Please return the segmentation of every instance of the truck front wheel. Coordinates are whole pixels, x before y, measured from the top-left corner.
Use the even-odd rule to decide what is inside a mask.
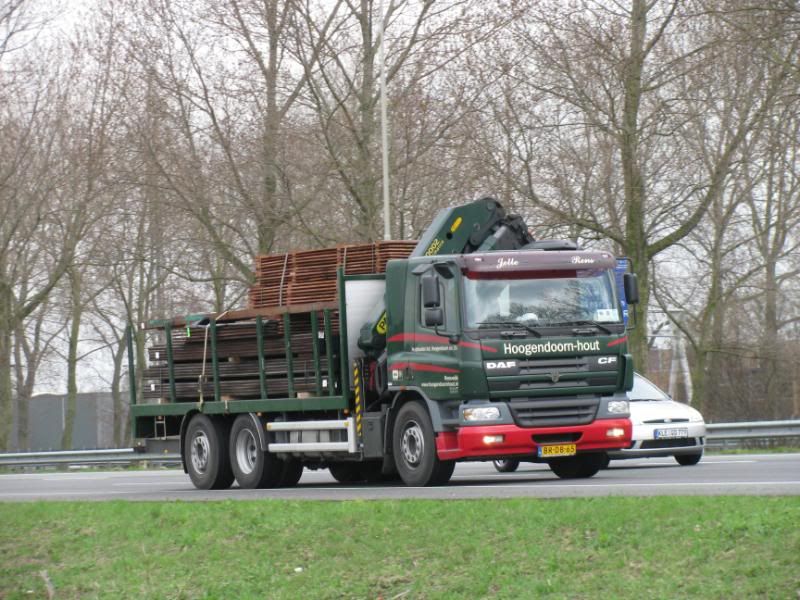
[[[439,461],[436,450],[435,435],[430,418],[424,406],[415,400],[401,406],[394,424],[392,441],[393,453],[398,473],[405,484],[411,486],[422,486],[441,485],[447,483],[452,475],[455,464],[453,461]]]
[[[252,417],[246,414],[241,414],[236,418],[231,429],[230,442],[230,459],[232,470],[240,487],[246,489],[279,487],[285,465],[276,455],[261,450],[259,439],[259,433]]]
[[[189,476],[197,489],[227,489],[233,481],[234,477],[230,464],[228,454],[228,424],[222,420],[213,420],[205,414],[196,414],[191,419],[187,428],[184,446],[184,460]]]
[[[549,466],[554,473],[560,478],[568,479],[583,478],[589,478],[595,475],[602,467],[605,461],[605,456],[601,453],[594,453],[564,458],[560,458],[549,461]]]

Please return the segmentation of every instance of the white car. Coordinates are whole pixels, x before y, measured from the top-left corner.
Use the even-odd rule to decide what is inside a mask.
[[[649,380],[635,373],[633,389],[628,392],[632,426],[632,444],[629,448],[608,453],[610,459],[669,456],[673,456],[680,465],[695,465],[700,461],[705,446],[706,428],[703,417],[700,412],[686,404],[674,401],[664,392]]]
[[[648,457],[673,456],[680,465],[689,466],[697,464],[702,457],[705,445],[706,427],[701,413],[686,404],[674,401],[664,392],[645,377],[635,373],[633,389],[627,393],[629,400],[632,426],[632,443],[629,448],[608,453],[608,459],[622,459]],[[515,459],[493,460],[496,469],[501,472],[514,472],[519,466],[520,460]]]

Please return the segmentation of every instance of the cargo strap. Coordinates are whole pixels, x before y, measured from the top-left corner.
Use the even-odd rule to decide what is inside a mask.
[[[210,328],[210,321],[205,326],[203,350],[202,367],[198,380],[199,396],[199,410],[202,412],[204,404],[203,384],[206,378],[205,371],[206,373],[208,341],[208,336]],[[229,400],[226,395],[224,400],[225,412],[227,412],[229,407],[228,404]],[[216,320],[223,318],[229,311],[224,311],[217,316]],[[215,377],[218,375],[215,372]]]
[[[205,380],[206,360],[208,341],[208,334],[210,327],[210,323],[205,326],[203,350],[203,355],[201,372],[198,378],[199,402],[199,411],[203,411],[204,400],[203,385]]]

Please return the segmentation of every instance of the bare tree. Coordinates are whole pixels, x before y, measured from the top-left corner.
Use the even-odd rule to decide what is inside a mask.
[[[780,48],[783,68],[766,71],[752,61],[767,52],[763,46],[748,41],[715,16],[701,12],[701,5],[690,2],[649,2],[634,0],[627,6],[581,1],[574,11],[565,11],[553,3],[532,3],[526,19],[514,24],[521,51],[504,67],[520,92],[542,100],[537,106],[516,106],[507,115],[518,131],[530,131],[531,125],[538,125],[537,137],[521,136],[516,163],[518,190],[531,205],[610,240],[619,251],[630,257],[641,287],[640,324],[631,334],[631,346],[638,369],[647,370],[647,318],[651,284],[651,260],[689,235],[721,192],[737,154],[749,134],[758,128],[786,82],[789,64],[798,52],[797,38],[788,38],[783,24],[767,15],[748,26],[751,32],[757,26],[765,38],[788,40]],[[575,172],[565,179],[561,165],[571,157],[583,159],[593,178],[586,187]],[[700,149],[705,144],[717,146],[713,164],[703,164]]]
[[[296,53],[307,74],[308,90],[306,102],[316,118],[319,143],[326,153],[330,167],[339,179],[340,188],[332,199],[349,231],[356,222],[355,234],[361,239],[372,240],[381,238],[379,227],[381,207],[378,137],[378,48],[380,41],[377,34],[379,14],[374,0],[347,3],[342,22],[324,39],[312,4],[305,11],[305,39],[299,43]],[[415,177],[415,169],[433,149],[443,144],[449,132],[460,120],[465,104],[457,96],[471,93],[453,84],[445,91],[440,74],[466,52],[467,48],[496,31],[498,26],[486,18],[476,2],[460,1],[437,4],[426,1],[399,0],[388,3],[384,19],[386,42],[386,78],[394,115],[411,111],[417,126],[411,139],[393,135],[393,170],[401,173],[400,177]],[[402,216],[432,205],[417,198],[410,210],[403,210],[409,199],[401,197],[405,188],[401,185],[393,196]],[[310,57],[303,49],[319,45],[323,41],[321,52]],[[452,198],[435,197],[434,207],[452,202]],[[441,111],[433,108],[441,101]]]

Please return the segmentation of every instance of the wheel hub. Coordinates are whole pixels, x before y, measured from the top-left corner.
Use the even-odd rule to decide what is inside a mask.
[[[405,461],[412,466],[418,466],[424,453],[424,442],[422,430],[419,424],[414,421],[410,421],[404,430],[401,440],[401,448]]]
[[[204,474],[208,467],[210,448],[209,439],[204,431],[197,431],[192,440],[191,447],[191,460],[194,470],[200,474]]]
[[[255,468],[257,461],[258,448],[255,437],[250,429],[241,429],[237,434],[235,444],[236,459],[239,469],[245,474],[251,474]]]

